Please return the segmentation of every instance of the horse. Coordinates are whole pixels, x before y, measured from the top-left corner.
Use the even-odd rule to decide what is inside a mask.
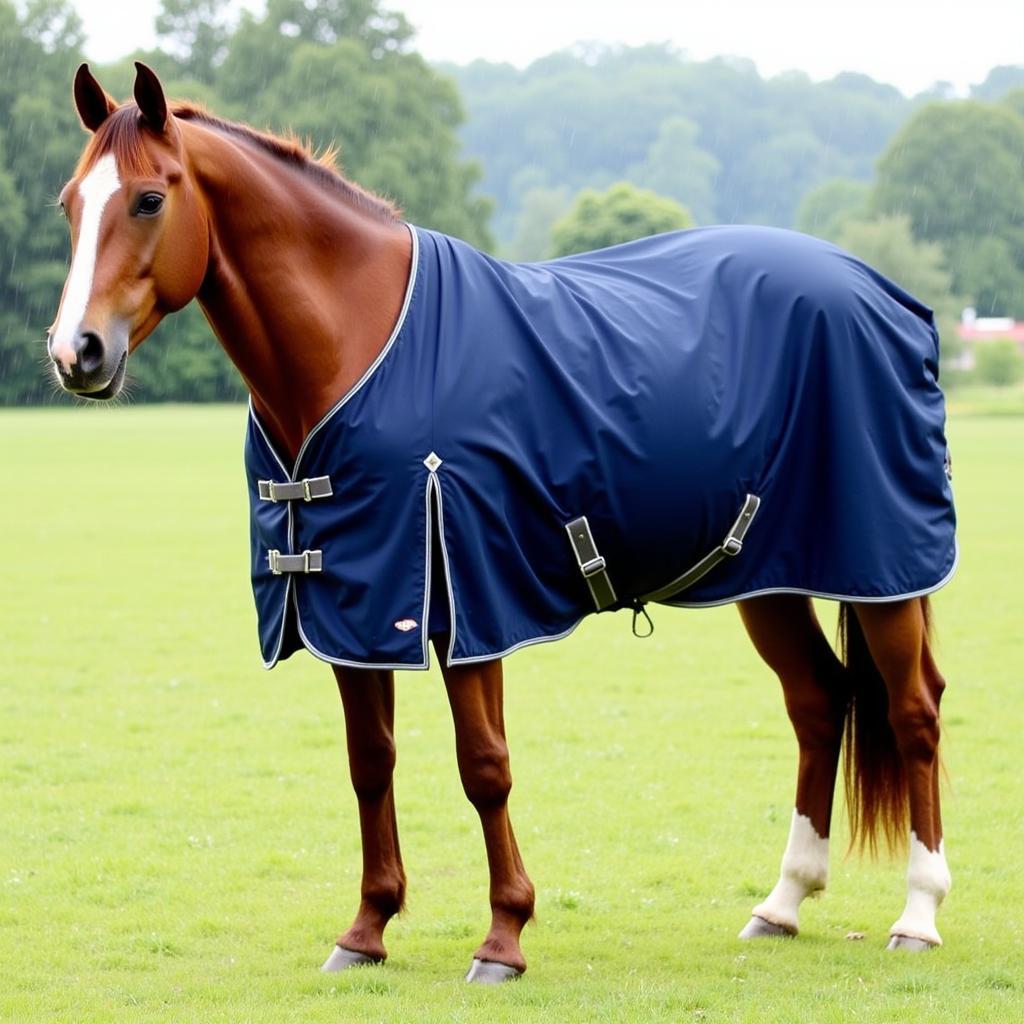
[[[794,809],[777,883],[739,934],[749,940],[797,936],[801,902],[827,884],[831,812],[842,751],[853,842],[909,847],[906,905],[890,931],[889,950],[921,951],[941,945],[935,913],[950,887],[940,814],[939,708],[944,682],[933,657],[928,596],[952,575],[952,508],[944,462],[943,411],[929,310],[851,258],[796,233],[707,229],[544,264],[512,266],[404,222],[392,205],[357,186],[303,145],[229,121],[188,103],[168,104],[156,73],[138,62],[133,99],[118,105],[83,64],[74,78],[74,105],[90,138],[60,198],[73,240],[70,270],[47,344],[59,385],[86,400],[109,400],[122,389],[127,359],[163,318],[196,299],[251,395],[247,457],[253,536],[253,579],[267,664],[304,646],[331,664],[343,704],[351,781],[357,798],[363,862],[358,910],[321,968],[332,972],[385,961],[384,927],[403,908],[406,886],[393,797],[395,667],[425,667],[431,645],[439,661],[455,726],[457,763],[465,794],[479,815],[489,868],[491,924],[465,978],[486,985],[517,978],[527,969],[519,935],[534,913],[535,896],[507,812],[511,773],[503,717],[502,658],[524,643],[557,638],[587,613],[704,593],[694,604],[734,602],[757,653],[778,678],[799,749]],[[829,394],[825,416],[875,418],[852,426],[863,448],[833,457],[826,446],[841,429],[822,420],[795,425],[786,442],[804,451],[779,519],[735,481],[667,537],[663,503],[676,500],[676,476],[644,449],[651,420],[696,415],[690,405],[721,407],[734,378],[746,389],[729,416],[743,427],[709,429],[688,457],[708,462],[723,431],[738,450],[757,433],[761,393],[798,395],[788,362],[831,350],[881,352],[861,406],[849,405],[847,372],[801,364],[813,394]],[[511,498],[492,511],[477,543],[500,563],[473,573],[461,563],[451,519],[501,486],[537,505],[532,467],[477,438],[454,454],[434,439],[477,407],[473,374],[491,359],[499,364],[504,408],[528,409],[534,461],[557,463],[564,447],[614,433],[627,470],[588,447],[583,457],[589,508],[559,508],[565,521],[536,525],[546,506],[510,540],[503,520],[525,516]],[[436,433],[422,432],[423,403],[413,395],[375,413],[365,399],[382,378],[443,376],[415,344],[400,341],[405,320],[419,318],[428,332],[470,316],[481,339],[498,319],[492,309],[476,311],[477,295],[492,293],[517,316],[562,317],[567,294],[591,319],[555,328],[555,344],[530,334],[538,354],[529,375],[505,364],[496,348],[485,359],[463,354],[453,375],[470,384],[426,414]],[[814,546],[808,532],[823,520],[826,538],[813,555],[823,574],[837,561],[864,575],[894,570],[897,583],[830,594],[823,585],[767,585],[738,593],[722,566],[769,559],[785,519],[805,515],[793,487],[825,490],[839,480],[867,493],[869,504],[848,513],[849,492],[810,501],[793,552]],[[707,299],[737,266],[753,265],[745,300],[760,302],[773,281],[807,280],[792,306],[809,324],[797,356],[781,356],[776,379],[724,366],[723,345],[773,329],[768,315],[756,333],[742,327],[741,295]],[[682,379],[657,343],[634,346],[658,365],[624,371],[602,345],[609,320],[623,323],[621,348],[665,302],[670,325],[699,311],[676,331],[704,362]],[[575,353],[570,382],[616,387],[610,396],[567,398],[554,435],[535,421],[560,352]],[[415,532],[418,564],[406,569],[422,607],[396,614],[387,603],[399,584],[378,546]],[[346,544],[353,579],[342,598],[316,597],[309,588]],[[632,548],[614,531],[620,504],[640,519],[628,543],[650,548],[663,576],[631,574]],[[662,497],[620,501],[608,480],[644,471],[654,463]],[[560,579],[568,597],[498,590],[506,570]],[[644,395],[662,378],[716,397],[649,410]],[[399,511],[375,516],[375,486],[388,488],[394,476],[418,481]],[[544,614],[540,637],[514,620],[509,637],[489,638],[488,601],[498,616]],[[823,633],[811,596],[841,600],[838,654]],[[670,281],[687,246],[702,284],[680,301]],[[344,454],[368,436],[372,456],[354,455],[343,473],[315,472],[336,448]],[[350,513],[343,530],[325,518],[344,490]],[[416,435],[408,442],[381,439],[391,417]],[[868,531],[858,552],[837,539],[859,524]],[[577,427],[583,406],[596,408],[600,429]],[[898,504],[884,527],[871,514],[889,498]],[[669,277],[656,279],[651,245],[668,260]],[[912,380],[876,398],[891,372]],[[715,246],[727,248],[709,278],[703,269]],[[524,570],[518,560],[543,541],[542,557]],[[458,281],[459,304],[440,290],[450,278]],[[462,458],[477,458],[472,474],[458,476]],[[885,457],[916,462],[885,470]],[[885,477],[859,476],[870,461]],[[765,344],[737,358],[760,360]],[[345,428],[331,432],[343,406]],[[854,292],[863,311],[848,313]]]

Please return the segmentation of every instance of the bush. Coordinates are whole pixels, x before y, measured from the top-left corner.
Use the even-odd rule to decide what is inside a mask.
[[[975,375],[979,382],[1000,386],[1010,386],[1024,378],[1024,357],[1016,343],[1010,340],[1002,340],[984,343],[975,343]]]

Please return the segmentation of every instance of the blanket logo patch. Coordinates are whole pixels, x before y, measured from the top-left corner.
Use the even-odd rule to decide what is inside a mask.
[[[416,628],[418,624],[415,620],[407,618],[399,620],[394,623],[395,628],[403,632],[408,632]]]

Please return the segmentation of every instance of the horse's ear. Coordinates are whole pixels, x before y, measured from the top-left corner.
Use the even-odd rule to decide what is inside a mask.
[[[155,132],[162,133],[166,125],[167,115],[167,105],[162,86],[155,72],[142,62],[136,61],[137,74],[134,87],[134,96],[145,121]]]
[[[73,93],[77,110],[84,126],[90,131],[95,132],[116,108],[116,103],[105,91],[92,74],[87,64],[83,63],[78,69],[75,77]]]

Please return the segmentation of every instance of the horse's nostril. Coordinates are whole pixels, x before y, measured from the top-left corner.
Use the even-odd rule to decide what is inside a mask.
[[[78,354],[78,360],[80,368],[83,373],[88,374],[102,367],[104,360],[104,346],[99,336],[92,332],[84,332],[80,340],[80,346]]]

